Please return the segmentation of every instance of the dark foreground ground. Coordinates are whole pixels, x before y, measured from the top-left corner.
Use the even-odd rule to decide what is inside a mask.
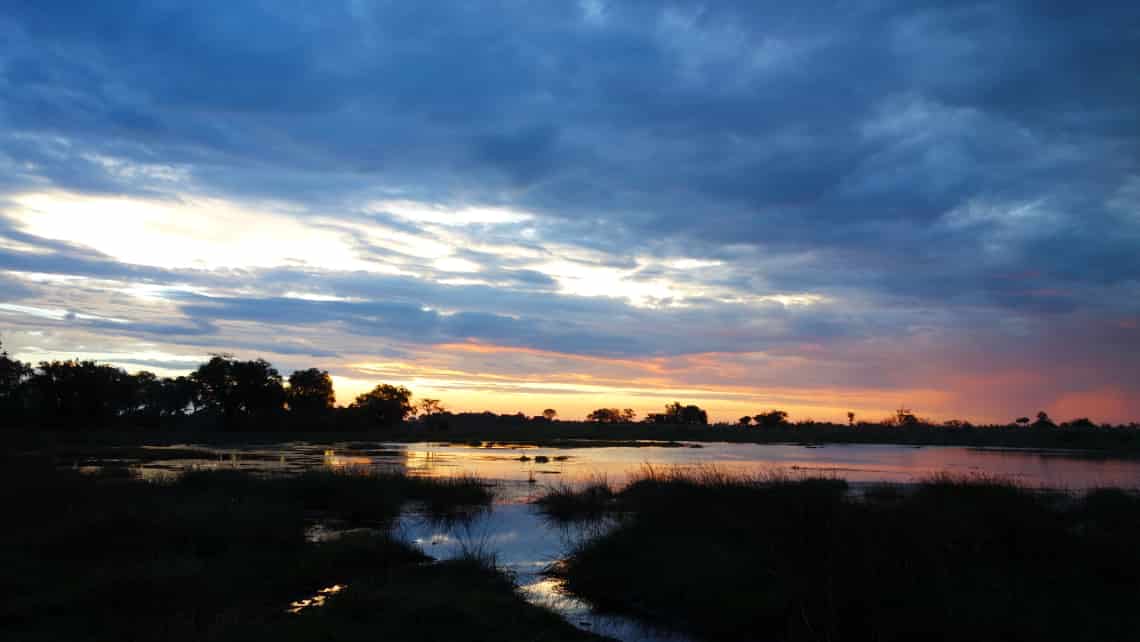
[[[733,479],[710,471],[702,474],[649,473],[620,492],[600,484],[582,491],[556,490],[540,502],[551,519],[592,519],[615,515],[619,525],[607,534],[583,543],[557,571],[575,593],[606,609],[638,616],[712,640],[1135,640],[1140,638],[1140,497],[1118,490],[1099,490],[1082,497],[1029,491],[1001,481],[939,478],[912,488],[880,486],[854,498],[842,480]]]
[[[315,472],[288,478],[262,479],[238,472],[193,472],[177,481],[149,484],[112,470],[93,476],[55,468],[47,458],[10,457],[0,460],[0,496],[6,515],[0,537],[0,639],[58,641],[442,640],[580,640],[601,639],[577,630],[552,613],[526,603],[516,593],[510,578],[480,556],[434,564],[420,552],[388,536],[388,526],[407,502],[418,502],[439,519],[455,519],[490,502],[490,492],[476,480],[430,481],[394,476]],[[317,522],[362,530],[321,544],[306,540],[306,529]],[[288,609],[323,592],[327,603],[291,613]]]

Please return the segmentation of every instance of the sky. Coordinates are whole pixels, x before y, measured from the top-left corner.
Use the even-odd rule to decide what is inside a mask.
[[[539,413],[548,406],[570,419],[602,406],[657,412],[673,400],[699,404],[720,420],[782,407],[796,420],[879,419],[901,405],[927,418],[1004,422],[1045,409],[1058,420],[1140,421],[1140,4],[1113,1],[623,2],[448,2],[323,1],[7,0],[0,9],[0,341],[14,356],[29,361],[82,357],[169,375],[186,373],[214,352],[270,360],[284,373],[314,365],[331,371],[342,403],[379,382],[402,384],[455,410]]]

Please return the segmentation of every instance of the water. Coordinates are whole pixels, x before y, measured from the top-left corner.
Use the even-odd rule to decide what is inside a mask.
[[[145,476],[181,471],[189,467],[230,467],[271,472],[290,472],[319,466],[338,467],[360,466],[400,471],[413,475],[446,477],[469,473],[493,481],[533,482],[540,487],[565,483],[575,486],[601,477],[619,485],[647,465],[658,467],[684,467],[711,466],[726,472],[750,474],[776,471],[840,477],[852,482],[882,482],[911,483],[941,472],[963,475],[985,474],[1008,478],[1025,485],[1078,491],[1107,486],[1140,487],[1140,459],[1115,459],[1078,452],[929,446],[867,445],[836,445],[816,446],[716,443],[690,444],[679,446],[544,448],[509,444],[490,447],[424,442],[402,444],[371,442],[324,444],[294,442],[281,444],[223,448],[201,447],[202,456],[185,457],[186,445],[170,448],[177,455],[164,460],[161,447],[153,449],[155,459],[136,464]],[[518,494],[516,485],[509,485],[510,492],[502,501],[520,501],[530,493]],[[542,456],[549,461],[536,462]]]
[[[856,485],[874,482],[912,483],[938,473],[1003,476],[1027,486],[1079,491],[1106,486],[1140,488],[1140,460],[1107,458],[1078,452],[883,445],[834,445],[818,446],[710,443],[669,446],[548,448],[505,444],[492,447],[424,442],[403,444],[372,442],[325,444],[297,443],[221,448],[186,446],[170,447],[171,458],[163,458],[163,448],[154,448],[148,461],[114,460],[119,464],[132,464],[145,477],[171,475],[191,467],[212,468],[227,467],[273,473],[295,472],[314,467],[367,467],[435,478],[471,474],[496,483],[496,500],[492,509],[467,522],[441,526],[414,513],[404,514],[396,525],[396,534],[422,547],[430,555],[441,560],[468,552],[493,555],[498,565],[512,573],[525,598],[553,609],[575,625],[625,642],[684,641],[682,636],[652,629],[633,619],[597,613],[588,604],[561,592],[558,582],[541,574],[552,563],[564,557],[580,539],[594,535],[605,525],[557,526],[543,519],[529,503],[551,485],[577,486],[602,478],[618,486],[647,467],[715,467],[723,472],[749,474],[780,472],[796,475],[823,475],[843,478]],[[337,535],[317,527],[310,535],[315,539]],[[111,461],[112,456],[84,464],[97,464]],[[321,593],[311,600],[317,604],[325,598]],[[186,448],[199,450],[189,457]]]
[[[493,555],[497,566],[512,574],[522,594],[527,600],[553,610],[577,627],[627,642],[682,642],[690,638],[651,627],[634,619],[596,612],[590,605],[563,592],[558,580],[544,576],[542,572],[566,554],[578,542],[601,532],[606,526],[602,524],[578,524],[561,526],[548,522],[529,505],[518,503],[500,503],[468,522],[446,525],[441,525],[416,514],[405,514],[395,527],[396,535],[419,546],[428,554],[438,559],[447,559],[469,553]]]

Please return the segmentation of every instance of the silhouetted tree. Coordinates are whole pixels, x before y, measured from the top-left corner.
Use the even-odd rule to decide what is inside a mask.
[[[1015,419],[1015,423],[1021,426],[1027,426],[1030,422],[1030,418],[1025,416]]]
[[[754,419],[757,426],[763,428],[774,428],[788,425],[787,419],[788,413],[784,411],[774,409],[763,413],[757,414]]]
[[[332,380],[328,372],[316,368],[294,371],[288,379],[285,400],[290,411],[302,416],[313,417],[329,413],[335,406],[335,394]]]
[[[919,423],[917,416],[909,409],[901,407],[895,411],[895,421],[897,426],[913,426]]]
[[[1036,420],[1031,426],[1035,428],[1055,428],[1056,426],[1049,416],[1045,411],[1039,411],[1036,416]]]
[[[229,428],[253,418],[265,418],[283,409],[285,401],[285,392],[280,374],[265,360],[237,361],[226,355],[216,355],[198,369],[189,377],[196,387],[198,401],[204,409],[215,413],[221,418],[224,427]]]
[[[553,421],[558,414],[556,410],[551,408],[548,408],[542,411],[542,416],[548,421]]]
[[[668,423],[701,425],[707,425],[707,412],[695,405],[683,405],[679,402],[675,402],[666,405],[666,411],[664,414],[664,421]]]
[[[24,407],[22,389],[24,382],[32,373],[32,369],[21,361],[10,358],[0,343],[0,416],[6,426],[15,427],[22,419]]]
[[[163,418],[184,416],[191,411],[196,401],[196,387],[189,377],[180,376],[175,378],[163,378],[157,382],[157,392],[152,399],[159,415]]]
[[[266,360],[259,359],[252,361],[235,361],[232,365],[232,371],[234,390],[238,411],[246,416],[250,416],[271,414],[283,410],[285,402],[285,392],[280,374]]]
[[[212,412],[222,417],[229,416],[233,412],[231,399],[233,387],[231,369],[232,358],[227,355],[214,355],[209,361],[201,365],[189,377],[195,387],[195,395],[197,403],[203,410]]]
[[[588,421],[599,423],[619,423],[623,422],[621,409],[613,408],[600,408],[589,413],[586,417]]]
[[[855,413],[851,411],[847,412],[848,423],[849,421],[849,426],[853,427],[855,418]]]
[[[425,417],[446,412],[440,400],[425,398],[416,404],[420,414]]]
[[[141,371],[131,375],[132,401],[127,411],[127,415],[131,417],[134,422],[154,426],[158,424],[160,417],[160,413],[158,405],[158,396],[161,383],[159,378],[154,373],[147,371]]]
[[[397,425],[413,412],[413,407],[411,403],[411,393],[406,387],[382,384],[367,393],[359,395],[349,408],[354,411],[368,424],[372,426],[387,427]]]
[[[88,429],[108,426],[137,408],[134,379],[121,369],[88,361],[41,362],[24,383],[27,399],[43,423],[62,429]]]
[[[629,408],[624,408],[620,414],[620,418],[623,423],[631,423],[635,420],[637,413],[633,409]]]
[[[738,419],[738,424],[745,427],[750,426],[752,422],[752,416],[743,416]]]

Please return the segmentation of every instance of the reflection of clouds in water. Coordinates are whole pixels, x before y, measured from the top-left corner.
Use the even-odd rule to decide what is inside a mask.
[[[559,535],[530,506],[523,504],[496,505],[493,510],[479,513],[468,519],[443,524],[419,514],[404,514],[395,526],[397,535],[409,542],[426,545],[424,551],[436,558],[446,559],[472,552],[496,553],[498,564],[515,570],[541,568],[562,557],[573,540]]]
[[[701,448],[648,446],[644,447],[557,448],[533,447],[525,449],[530,461],[519,461],[520,449],[509,444],[491,448],[455,444],[442,456],[436,451],[433,465],[416,472],[449,476],[461,472],[495,480],[526,481],[532,477],[540,478],[539,487],[547,483],[581,484],[602,477],[619,485],[638,473],[645,465],[686,468],[712,465],[724,473],[757,474],[783,470],[798,475],[820,474],[841,477],[853,482],[886,482],[911,483],[942,472],[965,474],[980,472],[1014,479],[1031,486],[1045,486],[1078,490],[1108,485],[1135,487],[1140,483],[1140,462],[1135,460],[1091,459],[1077,453],[981,449],[961,447],[860,444],[835,444],[807,446],[784,444],[703,443]],[[432,449],[432,444],[407,444],[410,461],[425,455],[416,453]],[[499,499],[516,501],[536,494],[517,492]],[[537,456],[549,456],[549,463],[534,462]]]
[[[800,475],[822,474],[841,477],[852,482],[914,482],[941,472],[962,474],[981,473],[1010,478],[1027,485],[1076,490],[1107,486],[1137,487],[1140,483],[1140,460],[1080,457],[1080,453],[928,446],[923,447],[868,444],[814,447],[786,444],[703,443],[701,448],[650,447],[550,448],[504,444],[489,448],[464,444],[353,442],[323,444],[295,442],[273,445],[212,447],[181,444],[169,447],[148,447],[156,456],[138,461],[107,457],[77,462],[76,466],[115,463],[131,467],[146,479],[193,469],[231,468],[275,474],[325,467],[340,469],[364,468],[429,477],[451,477],[468,474],[495,481],[526,482],[533,477],[538,483],[502,486],[496,502],[528,502],[553,484],[580,485],[602,477],[619,486],[647,465],[689,467],[714,466],[724,473],[757,474],[781,470]],[[169,459],[161,457],[165,449],[194,449],[193,457],[171,451]],[[541,455],[550,458],[546,463],[533,461]],[[531,460],[519,461],[524,451]]]
[[[510,503],[495,505],[491,511],[481,513],[469,520],[442,525],[422,515],[405,513],[395,525],[395,535],[419,546],[429,555],[438,559],[449,559],[467,554],[492,555],[497,565],[513,574],[523,596],[529,601],[554,610],[576,626],[620,640],[640,642],[680,642],[687,639],[650,629],[644,624],[628,618],[597,614],[584,602],[562,592],[559,581],[542,575],[551,564],[561,559],[578,543],[603,531],[608,526],[598,523],[555,524],[546,519],[528,504]]]

